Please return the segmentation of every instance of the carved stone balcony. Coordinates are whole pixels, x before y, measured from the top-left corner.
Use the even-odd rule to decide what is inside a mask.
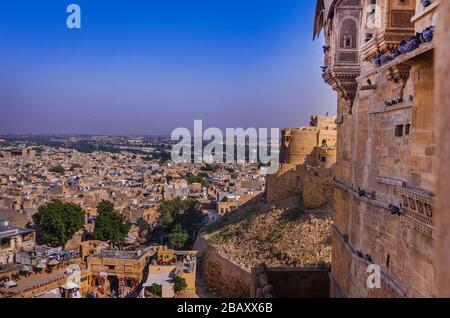
[[[363,30],[363,32],[372,34],[370,40],[365,43],[361,46],[361,57],[363,61],[372,61],[378,53],[388,53],[395,49],[401,41],[410,39],[415,33],[414,25],[411,20],[415,14],[416,10],[415,2],[407,2],[401,5],[391,0],[385,0],[380,3],[382,8],[381,11],[377,17],[377,19],[381,19],[381,23],[378,23],[383,27],[377,27],[373,26],[372,28]]]
[[[434,44],[433,42],[429,42],[421,45],[420,47],[413,51],[402,55],[391,61],[377,68],[375,68],[366,73],[362,74],[361,78],[366,78],[371,76],[377,73],[383,73],[390,80],[398,82],[403,82],[407,80],[410,74],[409,69],[414,65],[429,64],[433,60]]]
[[[350,66],[338,65],[333,65],[335,66],[330,66],[324,71],[323,75],[324,81],[328,84],[343,97],[348,100],[352,103],[356,95],[357,89],[357,84],[356,79],[360,74],[360,67],[357,65]]]
[[[399,29],[388,29],[381,31],[377,32],[371,40],[361,46],[361,57],[363,61],[372,61],[379,52],[384,53],[389,52],[396,48],[402,40],[408,40],[415,35],[415,31],[412,26],[409,30]]]

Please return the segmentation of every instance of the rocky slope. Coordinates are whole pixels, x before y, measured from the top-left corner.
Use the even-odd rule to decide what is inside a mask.
[[[267,204],[260,197],[234,212],[227,215],[219,221],[206,228],[202,234],[217,250],[222,256],[249,271],[253,267],[261,263],[274,267],[285,266],[294,267],[312,267],[328,265],[331,261],[331,215],[328,209],[321,211],[307,211],[297,205],[298,198],[294,197],[274,204]]]

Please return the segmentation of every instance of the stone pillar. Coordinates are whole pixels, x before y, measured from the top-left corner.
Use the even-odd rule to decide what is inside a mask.
[[[436,273],[435,277],[436,287],[435,295],[438,297],[450,297],[450,198],[448,195],[450,188],[450,170],[449,166],[450,160],[450,77],[447,75],[450,74],[450,0],[441,1],[439,10],[437,35],[435,40],[437,45],[435,66],[436,100],[438,120],[438,130],[437,134],[438,140],[437,201],[437,205],[435,211],[436,242],[435,255]]]

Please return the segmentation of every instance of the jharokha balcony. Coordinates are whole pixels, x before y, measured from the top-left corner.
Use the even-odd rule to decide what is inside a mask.
[[[380,53],[385,53],[394,50],[402,41],[410,39],[415,33],[414,25],[412,19],[416,11],[416,0],[407,1],[391,0],[366,0],[364,3],[365,12],[363,12],[362,30],[363,38],[361,48],[361,57],[363,61],[371,61]]]
[[[318,1],[316,11],[316,17],[314,33],[314,38],[318,37],[323,29],[324,38],[326,45],[324,46],[325,60],[323,68],[322,66],[324,80],[347,101],[352,104],[357,92],[357,84],[356,79],[360,74],[359,55],[360,43],[359,39],[360,33],[359,27],[360,23],[361,10],[360,1]],[[338,28],[336,33],[334,28]]]
[[[435,44],[433,40],[437,8],[440,2],[439,0],[418,0],[415,4],[416,8],[412,13],[410,20],[410,28],[398,29],[398,39],[402,41],[392,41],[386,46],[382,47],[374,43],[379,43],[375,37],[366,43],[362,45],[361,52],[363,59],[367,62],[373,64],[373,67],[364,70],[360,78],[365,78],[373,75],[376,73],[384,72],[389,79],[405,82],[409,76],[409,69],[414,65],[426,63],[432,59]],[[375,47],[375,55],[372,54]],[[410,5],[415,3],[411,0]]]

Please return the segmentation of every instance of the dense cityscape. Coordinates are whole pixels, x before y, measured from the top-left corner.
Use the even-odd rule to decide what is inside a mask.
[[[148,257],[151,253],[158,260],[165,254],[170,255],[170,263],[177,253],[171,249],[192,248],[197,231],[202,225],[215,220],[225,213],[240,206],[264,191],[264,180],[257,166],[245,165],[223,165],[173,164],[169,161],[171,144],[170,138],[158,137],[53,137],[19,137],[5,136],[0,145],[0,163],[1,187],[0,216],[5,223],[2,228],[2,251],[0,263],[9,264],[15,261],[14,265],[5,265],[2,271],[31,273],[42,264],[43,272],[51,272],[46,279],[53,280],[57,277],[55,270],[72,258],[82,259],[81,268],[87,268],[87,256],[94,252],[101,258],[110,255],[109,262],[114,262],[133,253]],[[126,294],[123,288],[141,284],[146,263],[138,264],[131,262],[132,270],[126,278],[132,281],[115,282],[114,294],[122,297]],[[42,274],[35,273],[17,281],[18,286],[1,292],[18,292],[24,294],[33,283],[31,277],[36,276],[37,283],[42,284]],[[58,226],[55,222],[65,222],[61,217],[50,213],[58,207],[62,209],[75,208],[76,224]],[[121,217],[107,218],[108,209]],[[98,221],[103,219],[105,228],[99,229]],[[89,287],[81,292],[88,295],[93,292]],[[115,226],[115,222],[122,223],[124,228]],[[97,277],[104,272],[96,270]],[[40,241],[51,246],[39,245]],[[112,291],[103,289],[110,296]],[[195,285],[189,288],[195,292]],[[49,268],[53,260],[54,268]],[[36,243],[33,237],[36,230]],[[108,205],[106,212],[103,205]],[[16,229],[19,234],[12,234]],[[19,251],[25,255],[18,256]]]

